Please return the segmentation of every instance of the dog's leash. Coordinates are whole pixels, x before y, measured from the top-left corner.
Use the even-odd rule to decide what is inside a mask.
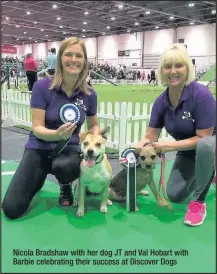
[[[166,201],[168,205],[168,207],[171,211],[172,209],[172,208],[168,201],[166,193],[165,182],[165,154],[159,154],[159,156],[161,160],[161,174],[159,182],[158,191],[160,195],[160,191],[162,188],[162,193],[164,198]]]
[[[71,138],[70,136],[70,138],[66,140],[62,140],[58,142],[58,143],[54,149],[49,155],[49,158],[55,158],[58,154],[62,152],[62,150],[66,147],[69,142]]]

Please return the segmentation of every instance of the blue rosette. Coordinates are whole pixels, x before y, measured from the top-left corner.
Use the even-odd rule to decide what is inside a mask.
[[[63,123],[72,122],[70,123],[75,123],[77,124],[80,120],[80,111],[78,107],[74,104],[71,103],[63,105],[60,109],[60,113],[59,111],[60,118]]]

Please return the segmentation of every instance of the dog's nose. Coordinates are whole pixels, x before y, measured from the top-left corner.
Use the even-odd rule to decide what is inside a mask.
[[[92,149],[88,149],[87,153],[89,154],[87,155],[93,155],[94,151]]]
[[[147,168],[151,168],[151,165],[147,164],[149,165],[146,165]]]

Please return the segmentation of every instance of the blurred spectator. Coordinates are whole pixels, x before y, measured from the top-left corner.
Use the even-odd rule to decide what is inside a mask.
[[[48,64],[48,74],[50,75],[54,75],[56,67],[56,62],[57,58],[56,54],[56,50],[55,48],[51,48],[50,52],[52,53],[50,54],[49,54],[47,58]]]
[[[28,83],[28,87],[29,91],[33,91],[32,90],[34,84],[37,80],[37,72],[38,66],[36,62],[33,58],[31,53],[29,53],[28,55],[27,53],[26,59],[24,61],[24,67],[26,72]]]

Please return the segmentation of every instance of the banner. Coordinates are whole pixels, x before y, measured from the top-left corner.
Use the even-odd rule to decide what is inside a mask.
[[[0,47],[1,48],[1,52],[4,53],[17,54],[17,47],[10,46],[6,45],[4,45]]]

